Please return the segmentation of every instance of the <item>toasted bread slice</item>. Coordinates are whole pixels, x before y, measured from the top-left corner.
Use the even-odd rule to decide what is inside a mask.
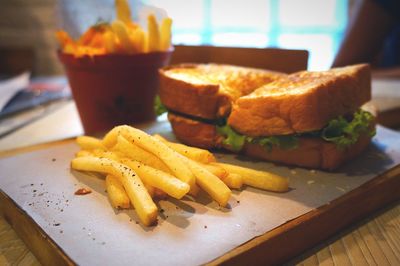
[[[345,149],[338,149],[335,144],[322,140],[324,139],[313,137],[299,137],[298,147],[294,149],[281,149],[275,146],[269,151],[260,145],[247,143],[241,152],[246,155],[268,161],[315,169],[334,170],[345,162],[350,160],[365,150],[372,138],[366,134],[362,134],[356,143]],[[209,149],[216,148],[225,148],[222,143],[223,137],[218,134],[215,125],[210,124],[195,120],[175,114],[169,113],[168,117],[175,135],[180,141],[188,145]],[[374,123],[371,127],[375,127]]]
[[[327,71],[315,72],[302,71],[277,80],[261,87],[249,94],[238,98],[233,105],[232,110],[227,123],[238,132],[248,136],[261,136],[282,135],[306,132],[321,129],[330,120],[338,116],[354,112],[363,104],[369,101],[371,97],[371,81],[369,65],[364,64],[332,69]]]
[[[206,119],[214,119],[228,116],[231,110],[232,103],[241,96],[246,95],[263,85],[288,75],[287,74],[271,71],[251,68],[217,64],[181,64],[166,67],[160,70],[160,82],[161,84],[159,93],[162,103],[169,109],[178,112]]]
[[[195,120],[182,116],[169,112],[168,115],[168,119],[172,127],[174,133],[178,140],[188,145],[195,146],[201,148],[208,149],[217,148],[221,148],[219,139],[222,137],[217,134],[215,125]]]

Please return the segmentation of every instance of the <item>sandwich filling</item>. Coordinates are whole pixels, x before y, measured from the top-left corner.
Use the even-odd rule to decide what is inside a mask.
[[[246,143],[258,144],[270,152],[274,146],[275,147],[286,150],[295,149],[299,146],[299,137],[312,138],[320,138],[328,142],[334,143],[338,149],[343,150],[356,143],[361,135],[365,134],[371,137],[375,136],[374,117],[370,112],[360,109],[351,115],[347,116],[340,116],[329,121],[326,126],[319,130],[315,131],[288,135],[266,136],[254,137],[243,135],[236,131],[228,124],[226,119],[212,120],[201,119],[196,117],[189,116],[169,110],[163,105],[158,96],[155,102],[155,109],[158,116],[165,112],[170,112],[209,124],[215,125],[219,135],[223,136],[222,142],[223,146],[235,151],[240,151]]]
[[[218,133],[225,137],[222,143],[235,151],[240,151],[246,143],[258,144],[269,151],[275,146],[281,149],[294,149],[298,147],[298,141],[300,137],[312,137],[321,138],[326,141],[334,143],[338,149],[344,149],[356,143],[362,134],[366,134],[372,137],[375,135],[375,127],[371,126],[374,120],[374,118],[372,114],[359,108],[349,119],[342,116],[331,120],[325,127],[320,130],[298,134],[274,136],[251,137],[240,134],[227,124],[222,124],[216,125]]]

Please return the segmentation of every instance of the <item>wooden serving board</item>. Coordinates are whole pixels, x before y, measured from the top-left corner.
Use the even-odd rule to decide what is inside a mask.
[[[48,265],[78,264],[82,265],[103,264],[170,265],[226,264],[231,265],[275,264],[284,262],[374,211],[400,198],[400,133],[379,127],[374,142],[365,154],[333,173],[281,166],[262,162],[243,160],[232,155],[218,154],[220,160],[265,170],[289,177],[291,190],[286,193],[273,193],[247,187],[243,190],[234,192],[228,208],[220,208],[204,194],[195,200],[187,197],[181,201],[169,199],[158,203],[160,210],[158,226],[147,228],[140,226],[134,210],[116,212],[111,208],[104,190],[104,181],[99,178],[74,171],[69,168],[69,162],[78,148],[72,140],[63,141],[0,154],[4,158],[0,160],[0,204],[3,215],[42,263]],[[156,132],[171,136],[170,127],[163,122],[145,129],[151,133]],[[74,191],[81,187],[90,187],[94,192],[85,196],[74,196]]]

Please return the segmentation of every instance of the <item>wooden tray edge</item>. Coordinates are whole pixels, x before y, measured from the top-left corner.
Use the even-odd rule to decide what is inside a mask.
[[[42,265],[76,265],[64,252],[45,232],[36,222],[9,197],[0,189],[0,211],[5,219],[11,226],[17,234],[24,242]]]
[[[43,149],[57,145],[69,143],[73,142],[73,141],[77,138],[74,137],[70,138],[59,140],[48,142],[37,144],[32,145],[24,147],[17,148],[8,150],[0,151],[0,159],[3,158],[19,155],[20,154],[38,150]]]
[[[302,215],[260,236],[253,239],[230,251],[218,258],[208,263],[207,265],[276,265],[281,264],[307,250],[337,233],[353,223],[369,216],[371,212],[376,211],[386,205],[400,199],[400,165],[398,165],[350,192],[338,198],[327,204]],[[349,201],[358,202],[356,207],[348,208]],[[363,195],[369,194],[368,199]]]

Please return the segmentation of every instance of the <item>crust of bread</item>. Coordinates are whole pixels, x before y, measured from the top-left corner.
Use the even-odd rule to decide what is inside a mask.
[[[206,119],[214,119],[228,116],[231,111],[231,106],[234,101],[240,97],[248,94],[259,87],[263,85],[288,75],[278,72],[251,68],[217,64],[181,64],[170,66],[160,69],[160,88],[159,93],[162,103],[169,109],[181,113]]]
[[[172,127],[174,133],[178,140],[186,144],[206,149],[210,149],[219,147],[218,143],[220,143],[218,134],[217,134],[215,125],[205,123],[178,115],[170,113],[168,113],[168,119]]]
[[[275,147],[269,152],[259,145],[250,144],[246,145],[243,152],[248,156],[274,162],[292,165],[314,169],[333,170],[337,168],[343,163],[352,159],[364,151],[370,142],[371,138],[366,135],[362,135],[356,143],[343,150],[338,149],[335,144],[327,142],[321,139],[313,138],[299,138],[299,147],[292,150],[283,150]]]
[[[362,135],[357,142],[350,147],[342,150],[337,148],[335,144],[327,142],[321,139],[308,137],[303,137],[299,138],[299,144],[296,149],[286,150],[275,147],[268,151],[260,145],[252,144],[246,144],[242,153],[251,157],[258,158],[263,160],[309,168],[314,169],[333,170],[337,168],[342,164],[352,159],[365,150],[372,138],[366,135]],[[222,141],[223,137],[219,136],[214,125],[209,124],[174,114],[169,113],[168,117],[175,135],[180,141],[188,145],[209,149],[218,148],[223,148]]]
[[[330,119],[353,112],[363,104],[369,101],[371,97],[371,85],[370,69],[367,63],[339,68],[335,68],[327,71],[313,72],[304,71],[292,74],[261,87],[249,94],[238,98],[233,105],[231,113],[227,123],[240,133],[250,136],[261,136],[282,135],[306,132],[320,129],[327,124]]]

